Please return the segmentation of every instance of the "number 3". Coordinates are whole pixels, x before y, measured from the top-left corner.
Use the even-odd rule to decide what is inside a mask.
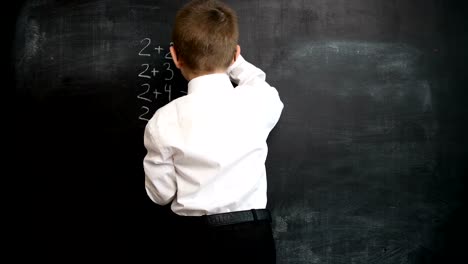
[[[170,63],[167,62],[163,64],[164,66],[167,65],[166,71],[167,70],[171,72],[171,76],[169,78],[165,78],[165,80],[172,80],[174,76],[174,72],[170,67]]]

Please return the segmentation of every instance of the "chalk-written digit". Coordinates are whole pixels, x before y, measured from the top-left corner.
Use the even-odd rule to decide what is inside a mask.
[[[146,117],[144,116],[147,115],[149,112],[149,108],[145,106],[141,106],[141,108],[139,108],[144,110],[142,114],[139,115],[139,119],[144,121],[148,121],[150,120]]]
[[[170,84],[168,85],[169,84],[165,84],[164,91],[167,92],[168,92],[168,97],[170,103],[171,99],[172,89]]]
[[[165,59],[173,60],[171,59],[173,59],[171,55],[170,50],[170,49],[169,47],[169,51],[167,54],[166,52]],[[170,46],[171,47],[175,44],[173,42],[170,42]]]
[[[174,76],[174,72],[170,67],[170,63],[167,62],[162,65],[166,66],[167,64],[167,66],[166,70],[170,71],[171,75],[171,76],[167,78],[166,76],[165,80],[172,80]]]
[[[166,59],[172,60],[172,57],[170,51],[166,53],[165,58]]]
[[[148,93],[150,89],[150,84],[146,83],[141,85],[142,87],[145,86],[147,87],[145,91],[139,94],[138,94],[137,98],[140,99],[151,102],[153,101],[148,98],[147,98],[143,96]]]
[[[141,64],[141,66],[146,67],[146,69],[139,73],[138,77],[147,78],[152,78],[148,75],[144,74],[149,68],[149,64]]]
[[[151,41],[151,39],[149,38],[145,38],[139,42],[142,43],[143,41],[147,41],[148,42],[147,45],[142,48],[138,54],[141,56],[151,56],[151,54],[147,53],[143,53],[144,50],[150,45]]]

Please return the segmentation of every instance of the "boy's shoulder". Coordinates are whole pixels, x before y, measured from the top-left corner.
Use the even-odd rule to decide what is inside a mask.
[[[155,122],[158,120],[166,118],[172,118],[176,115],[178,114],[179,110],[178,108],[182,105],[184,105],[189,96],[190,95],[185,95],[180,97],[179,97],[171,101],[165,105],[156,110],[156,111],[153,116],[150,120],[150,122]]]

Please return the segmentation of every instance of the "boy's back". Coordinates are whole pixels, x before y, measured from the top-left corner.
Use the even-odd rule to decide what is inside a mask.
[[[241,58],[231,68],[251,77],[250,83],[245,83],[233,88],[227,74],[215,74],[202,76],[190,81],[188,95],[180,98],[161,108],[149,122],[146,135],[146,142],[151,142],[150,136],[157,136],[159,140],[159,148],[165,149],[167,157],[172,159],[175,168],[169,172],[171,176],[165,184],[155,179],[155,184],[148,182],[151,199],[160,204],[165,204],[173,199],[172,209],[176,214],[195,216],[244,210],[265,208],[267,203],[265,162],[267,151],[266,138],[278,120],[282,109],[282,104],[275,89],[263,81],[264,73]],[[158,170],[158,165],[152,162],[152,157],[148,155],[145,162],[147,171]],[[159,178],[161,173],[154,176]]]
[[[267,202],[267,183],[265,165],[267,154],[267,137],[279,119],[283,106],[276,89],[265,82],[265,73],[245,60],[240,54],[240,49],[237,43],[237,18],[230,8],[216,1],[193,1],[180,10],[176,18],[173,36],[174,46],[171,51],[175,64],[189,82],[187,95],[177,99],[159,109],[147,124],[144,140],[148,152],[144,160],[145,184],[148,196],[156,203],[163,205],[172,202],[175,243],[185,251],[195,254],[216,247],[218,254],[228,257],[232,262],[257,260],[261,263],[273,263],[275,254],[269,211],[265,209]],[[191,254],[178,256],[190,258]],[[234,88],[231,81],[239,85]]]

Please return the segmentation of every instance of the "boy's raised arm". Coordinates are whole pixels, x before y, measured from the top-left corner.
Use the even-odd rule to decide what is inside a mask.
[[[268,84],[265,79],[267,75],[263,71],[247,61],[240,55],[239,55],[236,61],[228,68],[227,72],[231,80],[239,85],[239,87],[244,87],[249,90],[252,88],[255,90],[256,98],[256,102],[263,107],[255,112],[263,113],[262,116],[266,122],[266,127],[272,129],[278,121],[284,106],[276,89]]]
[[[235,63],[230,66],[227,70],[227,72],[230,77],[232,81],[239,85],[253,85],[251,86],[263,85],[267,82],[265,82],[266,75],[263,71],[247,61],[240,54],[235,62]]]

